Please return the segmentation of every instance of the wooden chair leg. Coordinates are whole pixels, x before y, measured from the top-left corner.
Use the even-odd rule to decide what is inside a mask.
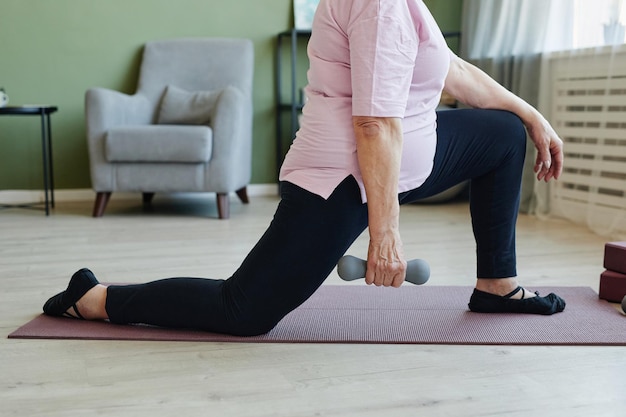
[[[248,204],[249,203],[249,199],[247,193],[247,189],[244,185],[244,187],[236,191],[236,193],[237,195],[244,204]]]
[[[155,194],[154,192],[144,192],[143,194],[142,192],[143,200],[143,204],[150,204]]]
[[[228,193],[219,193],[218,192],[217,197],[218,217],[221,219],[228,219],[229,217],[229,197]]]
[[[102,217],[111,196],[111,192],[97,192],[96,198],[93,210],[92,217]]]

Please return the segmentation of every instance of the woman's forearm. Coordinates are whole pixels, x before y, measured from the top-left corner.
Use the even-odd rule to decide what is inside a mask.
[[[367,196],[370,222],[370,235],[376,235],[387,232],[391,228],[396,228],[399,214],[399,206],[397,196],[397,189],[402,147],[402,128],[400,118],[353,117],[357,148],[357,157]]]
[[[356,137],[358,161],[368,201],[368,222],[370,238],[366,279],[367,284],[400,286],[405,279],[406,265],[399,229],[398,183],[403,139],[401,119],[395,118],[354,117],[353,121]]]
[[[476,66],[457,57],[451,63],[450,69],[445,82],[445,91],[452,95],[461,102],[472,107],[486,109],[485,108],[506,110],[516,114],[526,123],[532,123],[537,116],[538,112],[531,106],[523,100],[505,88]]]
[[[445,91],[463,103],[473,107],[506,110],[516,114],[523,122],[537,150],[537,154],[534,169],[538,179],[548,181],[553,178],[558,179],[562,171],[563,163],[563,143],[548,121],[531,105],[502,86],[477,67],[455,56],[451,62],[450,69],[445,81]]]

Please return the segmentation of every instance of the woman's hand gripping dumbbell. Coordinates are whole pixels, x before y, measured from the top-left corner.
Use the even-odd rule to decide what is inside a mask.
[[[365,278],[367,261],[350,255],[345,255],[339,261],[337,267],[339,277],[346,281],[350,281]],[[430,274],[430,269],[429,265],[426,261],[419,259],[414,259],[407,262],[407,267],[405,280],[417,285],[422,285],[428,281]]]

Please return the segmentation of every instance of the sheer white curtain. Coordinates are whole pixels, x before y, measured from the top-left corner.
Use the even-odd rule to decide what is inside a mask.
[[[558,17],[573,13],[572,0],[465,0],[463,14],[461,56],[478,66],[507,88],[534,106],[538,107],[541,58],[543,51],[570,48],[572,41],[572,26]],[[527,158],[522,187],[521,212],[531,212],[533,207],[534,178],[532,170],[535,152],[530,141],[527,150]],[[560,19],[557,31],[550,24]]]
[[[575,0],[464,0],[463,31],[464,41],[462,51],[471,59],[490,57],[495,58],[500,58],[541,53],[547,51],[569,48],[572,44],[573,34],[573,19],[566,16],[574,16]]]
[[[585,224],[597,233],[621,239],[626,237],[626,48],[624,44],[625,0],[464,0],[462,56],[480,67],[509,89],[542,111],[565,142],[565,169],[561,180],[548,185],[535,181],[532,171],[535,153],[529,141],[527,163],[523,183],[521,210],[542,215],[555,215]]]

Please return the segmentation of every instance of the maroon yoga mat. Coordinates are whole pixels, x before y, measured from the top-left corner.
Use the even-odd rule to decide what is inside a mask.
[[[348,286],[324,285],[307,302],[284,318],[273,330],[262,336],[240,337],[181,329],[167,329],[142,325],[117,325],[106,322],[94,322],[52,317],[41,315],[10,334],[8,338],[128,340],[218,342],[323,343],[447,344],[506,345],[626,345],[626,317],[611,304],[598,298],[598,294],[588,287],[530,288],[544,294],[555,292],[566,300],[567,306],[564,312],[549,316],[502,314],[482,314],[470,312],[466,306],[473,288],[453,286],[404,286],[399,289],[352,285]]]

